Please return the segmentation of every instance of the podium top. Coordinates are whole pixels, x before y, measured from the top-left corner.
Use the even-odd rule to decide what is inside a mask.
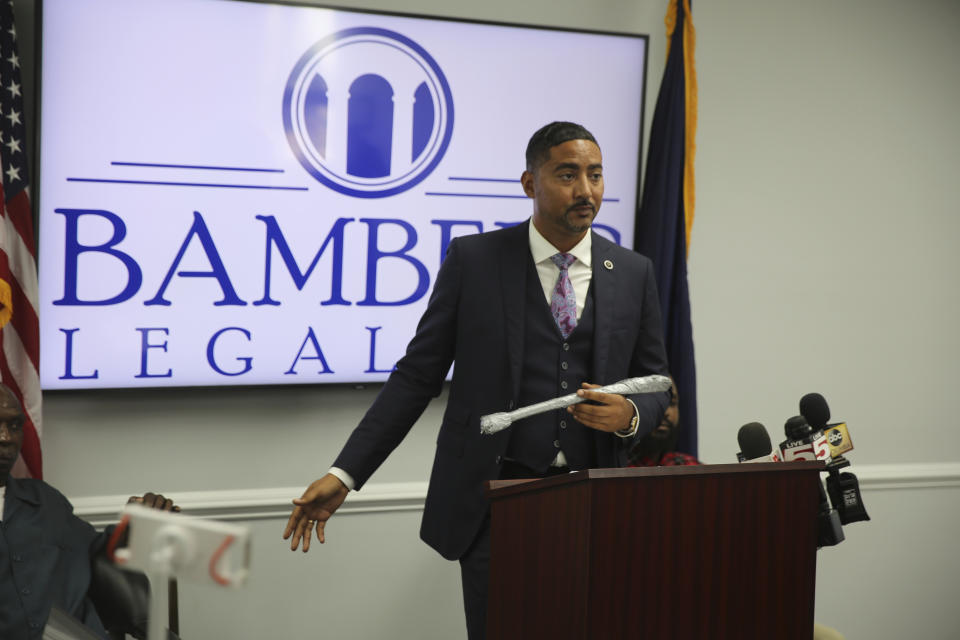
[[[499,480],[491,480],[486,483],[486,494],[488,498],[496,498],[537,489],[600,480],[652,477],[681,476],[689,477],[696,476],[710,477],[724,475],[762,473],[773,473],[820,472],[825,470],[826,466],[823,461],[795,461],[787,462],[713,464],[682,466],[641,467],[588,469],[545,478]]]

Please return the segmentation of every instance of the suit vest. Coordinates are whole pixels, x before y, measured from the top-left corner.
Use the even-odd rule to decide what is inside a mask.
[[[589,287],[584,309],[575,329],[567,339],[563,339],[544,296],[541,282],[531,261],[527,273],[523,372],[520,387],[519,406],[525,406],[572,393],[579,389],[581,382],[593,380],[592,367],[594,322],[593,287]],[[594,441],[591,430],[574,419],[565,409],[543,413],[520,420],[512,425],[507,457],[541,473],[545,471],[562,449],[571,470],[586,469],[595,465]]]

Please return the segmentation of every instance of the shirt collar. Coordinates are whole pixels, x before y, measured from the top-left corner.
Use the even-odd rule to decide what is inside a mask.
[[[5,490],[5,501],[9,502],[13,499],[21,500],[34,505],[40,505],[39,497],[31,485],[29,481],[21,482],[11,476],[7,478]]]
[[[532,256],[536,265],[548,259],[552,256],[559,252],[536,228],[531,218],[529,225],[529,242]],[[572,249],[566,252],[575,256],[579,262],[589,268],[591,266],[592,246],[592,233],[588,232],[584,236]]]

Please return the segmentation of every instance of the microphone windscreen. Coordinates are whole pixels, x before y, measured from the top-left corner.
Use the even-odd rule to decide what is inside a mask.
[[[742,453],[745,459],[749,460],[769,455],[772,450],[771,442],[767,431],[761,423],[756,422],[752,422],[742,426],[738,432],[738,442]]]
[[[814,429],[819,430],[823,429],[830,419],[830,411],[827,402],[821,394],[817,393],[808,393],[802,397],[799,403],[799,409],[801,414]]]
[[[800,439],[814,431],[803,416],[793,416],[786,421],[784,427],[786,437],[790,439]]]

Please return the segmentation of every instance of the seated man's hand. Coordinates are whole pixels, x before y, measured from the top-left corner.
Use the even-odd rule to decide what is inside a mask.
[[[131,496],[126,504],[139,504],[152,509],[174,512],[180,512],[181,508],[163,495],[148,492],[141,496]],[[126,520],[119,525],[108,527],[109,541],[103,548],[110,561],[114,563],[114,549],[127,546],[129,531]]]
[[[128,500],[128,504],[141,504],[146,507],[166,511],[181,512],[180,506],[175,505],[172,499],[166,498],[162,495],[149,492],[141,496],[131,496]]]

